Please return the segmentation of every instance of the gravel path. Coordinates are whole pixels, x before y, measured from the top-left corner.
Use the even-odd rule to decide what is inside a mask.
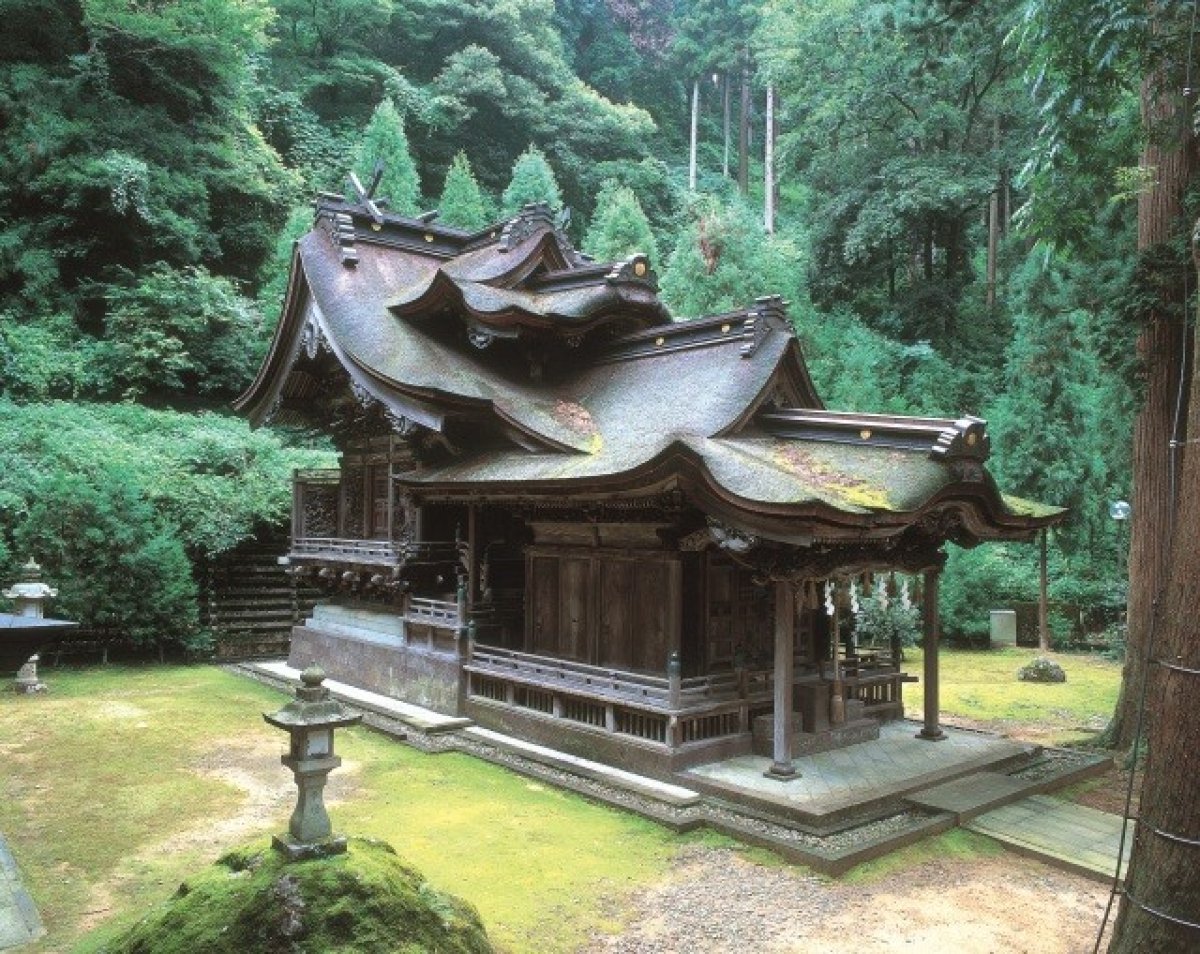
[[[1107,895],[1105,886],[1010,854],[965,859],[945,858],[908,866],[864,884],[848,884],[812,875],[802,868],[758,864],[732,849],[694,846],[682,851],[672,876],[633,902],[632,919],[623,934],[593,937],[584,954],[744,954],[901,952],[925,954],[1080,954],[1090,950]]]

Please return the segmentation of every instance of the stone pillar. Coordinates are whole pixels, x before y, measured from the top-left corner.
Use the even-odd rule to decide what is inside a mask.
[[[764,775],[770,778],[785,781],[800,777],[793,764],[794,715],[793,710],[794,676],[794,633],[795,611],[792,583],[777,580],[775,588],[774,716],[773,737],[773,763]]]
[[[938,602],[940,568],[926,570],[924,581],[923,618],[923,647],[924,657],[923,676],[924,704],[923,708],[924,725],[916,737],[932,741],[946,739],[945,733],[939,727],[939,692],[938,647],[940,639],[940,620]]]

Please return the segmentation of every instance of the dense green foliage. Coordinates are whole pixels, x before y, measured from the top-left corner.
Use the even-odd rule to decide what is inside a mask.
[[[390,98],[385,98],[376,109],[367,125],[356,153],[354,167],[360,181],[369,191],[376,169],[380,172],[380,179],[373,194],[388,201],[388,209],[402,215],[413,215],[420,211],[420,186],[415,165],[410,152],[402,118]]]
[[[617,261],[639,252],[648,255],[653,266],[658,262],[657,242],[646,214],[632,189],[610,180],[606,182],[597,199],[596,211],[583,240],[583,250],[600,261]]]
[[[562,207],[561,191],[555,175],[544,154],[536,146],[530,145],[528,149],[520,155],[513,166],[511,179],[501,198],[501,209],[503,214],[510,217],[528,203],[546,203],[553,211]]]
[[[787,298],[819,388],[831,408],[988,417],[996,451],[992,468],[1006,491],[1072,506],[1072,517],[1052,541],[1052,591],[1063,598],[1108,606],[1121,591],[1116,528],[1103,516],[1108,499],[1129,496],[1128,424],[1137,401],[1134,314],[1155,289],[1152,270],[1130,265],[1138,141],[1137,76],[1147,56],[1139,11],[1127,5],[1031,0],[1027,8],[946,0],[327,0],[190,0],[135,5],[120,0],[0,0],[0,387],[12,443],[42,425],[73,435],[21,450],[35,475],[63,467],[108,501],[78,518],[98,525],[125,506],[145,546],[167,533],[193,558],[236,544],[256,520],[279,519],[286,487],[260,437],[225,429],[220,440],[248,452],[240,479],[214,489],[201,516],[188,496],[150,490],[136,464],[97,472],[112,456],[67,421],[138,430],[142,451],[173,461],[215,426],[213,415],[97,406],[96,401],[135,401],[192,412],[225,406],[253,374],[281,301],[294,240],[309,227],[315,190],[347,191],[351,169],[369,187],[378,160],[385,165],[377,193],[401,213],[439,206],[445,223],[472,230],[533,200],[574,210],[569,228],[583,249],[604,260],[643,250],[655,259],[668,305],[684,317],[743,306],[762,294]],[[992,603],[1035,591],[1032,548],[1001,547],[954,555],[946,581],[948,630],[978,628]],[[779,200],[775,234],[765,236],[761,216],[765,84],[777,88]],[[33,497],[25,488],[0,525],[0,553],[15,561]],[[699,77],[699,189],[686,192],[689,93]],[[989,287],[987,220],[994,203],[997,282]],[[1183,4],[1169,4],[1172,35],[1187,27]],[[187,526],[223,515],[229,526],[219,533]],[[738,165],[748,169],[745,195],[735,186]],[[738,158],[738,126],[746,127],[744,163]]]
[[[34,555],[60,591],[53,612],[89,626],[112,627],[141,642],[172,638],[195,641],[198,609],[191,561],[217,554],[252,536],[259,526],[276,526],[285,519],[290,503],[287,491],[291,469],[324,459],[313,451],[289,450],[270,432],[250,432],[245,422],[209,412],[190,414],[148,409],[135,404],[49,403],[19,405],[0,399],[0,527],[4,528],[3,578],[13,579],[17,561]]]

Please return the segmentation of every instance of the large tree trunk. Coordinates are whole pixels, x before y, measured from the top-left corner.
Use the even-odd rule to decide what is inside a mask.
[[[1148,699],[1153,700],[1148,736],[1148,749],[1136,838],[1109,954],[1189,954],[1200,944],[1200,791],[1196,786],[1200,771],[1200,638],[1200,547],[1200,453],[1185,454],[1178,489],[1178,508],[1166,565],[1166,594],[1158,615],[1159,635],[1148,674]],[[1187,433],[1190,439],[1200,439],[1200,378],[1193,371]]]
[[[1137,345],[1145,376],[1144,403],[1135,420],[1133,458],[1133,515],[1129,558],[1128,643],[1120,696],[1105,742],[1122,751],[1133,745],[1144,666],[1144,658],[1157,599],[1162,591],[1170,522],[1172,454],[1180,372],[1186,345],[1180,319],[1171,316],[1170,307],[1184,299],[1182,278],[1172,270],[1152,282],[1162,290],[1163,305],[1151,307]],[[1182,88],[1178,65],[1168,62],[1142,83],[1142,119],[1148,141],[1140,163],[1151,179],[1150,186],[1138,193],[1138,250],[1148,262],[1147,252],[1179,235],[1182,201],[1194,169],[1194,141],[1177,90]]]
[[[730,171],[731,120],[731,98],[730,94],[731,86],[729,74],[727,70],[723,75],[723,159],[722,174],[725,179],[729,179]]]
[[[766,108],[764,145],[764,228],[769,235],[775,232],[776,190],[774,160],[775,132],[775,89],[773,85],[768,85],[766,93]]]
[[[739,123],[738,187],[740,194],[744,196],[748,194],[749,137],[749,119],[751,106],[749,64],[744,58],[741,73],[741,97]]]
[[[697,150],[700,82],[698,77],[693,80],[691,103],[690,141],[689,160],[689,190],[695,192],[697,183]]]

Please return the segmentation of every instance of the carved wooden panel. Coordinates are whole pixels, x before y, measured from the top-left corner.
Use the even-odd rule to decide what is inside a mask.
[[[673,566],[663,561],[637,564],[632,595],[632,605],[635,622],[635,632],[633,668],[650,671],[665,671],[668,654],[671,648],[674,611],[678,601],[678,592],[673,583]]]
[[[365,476],[363,467],[343,468],[342,477],[343,511],[343,530],[340,535],[347,538],[356,539],[364,539],[364,486]]]

